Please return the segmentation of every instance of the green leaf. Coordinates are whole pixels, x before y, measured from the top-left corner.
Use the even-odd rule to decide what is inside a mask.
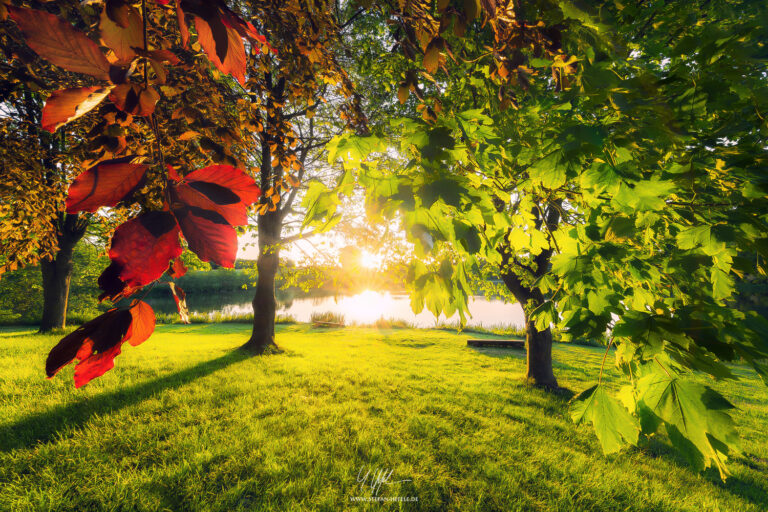
[[[535,322],[536,330],[541,331],[546,330],[553,323],[557,321],[557,314],[554,302],[550,301],[546,301],[532,311],[531,315]]]
[[[522,229],[512,229],[509,234],[508,241],[509,239],[510,246],[515,252],[519,252],[525,249],[528,249],[530,245],[530,236],[527,232]]]
[[[607,394],[602,385],[596,385],[575,396],[571,401],[570,410],[572,419],[577,425],[583,422],[592,424],[605,454],[614,453],[618,451],[627,444],[636,445],[639,437],[639,423],[618,400]]]
[[[721,478],[725,479],[728,473],[725,463],[730,450],[739,451],[739,439],[732,418],[726,411],[735,408],[724,397],[707,386],[663,373],[654,373],[639,379],[637,385],[640,403],[665,423],[672,442],[688,458],[692,465],[698,469],[703,469],[714,465],[720,473]]]
[[[626,183],[622,183],[613,201],[617,206],[630,213],[636,210],[642,211],[655,210],[660,210],[664,208],[666,204],[663,198],[670,194],[675,187],[675,183],[671,181],[666,181],[655,178],[650,180],[646,180],[635,183],[633,188]]]
[[[758,361],[754,360],[756,361],[752,361],[752,365],[758,375],[763,379],[764,383],[768,386],[768,362],[764,361]]]
[[[735,286],[734,280],[732,279],[730,275],[719,268],[713,267],[711,270],[711,279],[713,290],[713,297],[717,300],[725,299],[731,296],[734,290]]]
[[[430,206],[438,199],[442,199],[446,204],[457,207],[459,207],[461,195],[464,190],[456,181],[446,178],[442,178],[425,185],[423,189],[422,196],[426,206]]]
[[[620,181],[620,177],[615,171],[613,167],[603,162],[595,162],[583,172],[580,178],[582,187],[592,189],[598,194],[605,191],[611,194],[615,193],[618,189]]]
[[[689,250],[700,246],[705,254],[712,255],[719,253],[725,248],[725,243],[720,241],[716,238],[710,225],[701,225],[685,229],[679,232],[676,238],[680,249]]]
[[[528,168],[531,177],[540,180],[542,186],[551,189],[555,189],[560,187],[566,183],[566,169],[562,162],[560,151],[555,151],[536,162]]]
[[[604,313],[612,304],[607,299],[608,291],[604,289],[601,289],[596,291],[589,291],[587,295],[588,305],[590,311],[597,315]]]

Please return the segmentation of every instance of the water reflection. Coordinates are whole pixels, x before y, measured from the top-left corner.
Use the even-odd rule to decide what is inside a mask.
[[[393,294],[389,292],[378,292],[369,290],[352,296],[292,298],[280,304],[279,314],[292,316],[299,322],[308,322],[314,312],[331,312],[343,315],[347,324],[371,324],[382,318],[389,320],[402,320],[420,327],[431,327],[440,322],[458,322],[460,317],[456,314],[447,319],[442,315],[438,320],[429,312],[425,310],[417,315],[413,313],[410,304],[410,298],[404,294]],[[524,323],[523,311],[519,304],[509,304],[499,300],[476,296],[469,299],[469,310],[472,316],[468,321],[468,325],[487,327],[501,325],[522,327]],[[250,301],[242,303],[233,303],[222,306],[218,311],[226,315],[236,315],[252,313]]]

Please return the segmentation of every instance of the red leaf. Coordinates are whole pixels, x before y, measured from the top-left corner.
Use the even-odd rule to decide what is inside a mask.
[[[172,209],[190,249],[203,261],[212,261],[222,266],[230,268],[234,266],[237,250],[237,235],[234,228],[218,212],[178,202],[174,202]]]
[[[186,204],[216,211],[222,215],[231,225],[247,225],[247,207],[259,199],[261,192],[254,180],[243,171],[234,167],[226,165],[213,165],[193,172],[184,177],[184,183],[175,187],[174,192],[178,200]]]
[[[160,97],[156,90],[150,86],[147,88],[141,85],[133,84],[122,84],[115,87],[110,95],[110,100],[122,111],[135,116],[148,116],[154,112],[155,105]]]
[[[121,298],[132,295],[138,288],[133,288],[129,287],[121,280],[119,276],[123,268],[119,264],[112,262],[102,273],[98,279],[98,287],[104,291],[98,298],[100,302],[106,299],[116,302]]]
[[[172,181],[176,183],[180,182],[181,181],[181,177],[172,165],[166,164],[166,166],[168,173],[168,178]]]
[[[178,65],[181,61],[172,51],[168,50],[153,50],[145,53],[150,58],[154,60],[172,65]]]
[[[211,61],[218,69],[224,73],[230,74],[238,80],[241,84],[245,84],[246,59],[244,45],[239,33],[233,28],[226,26],[218,15],[205,19],[195,16],[193,17],[198,36],[198,40]]]
[[[93,353],[84,358],[75,366],[74,377],[75,387],[78,388],[99,377],[114,367],[114,358],[121,353],[122,344],[121,342],[103,352]]]
[[[182,43],[182,47],[186,49],[188,45],[189,39],[190,34],[189,33],[188,24],[185,18],[185,14],[180,5],[180,1],[176,0],[176,10],[180,33]]]
[[[171,264],[169,268],[169,274],[173,279],[179,278],[186,274],[187,270],[186,266],[184,264],[180,258],[176,258]]]
[[[239,196],[241,204],[249,205],[257,201],[261,195],[261,191],[254,179],[247,174],[243,170],[227,165],[213,165],[196,170],[185,176],[185,181],[195,188],[200,191],[194,183],[202,184],[206,182],[215,184],[227,188]]]
[[[169,286],[173,294],[182,323],[186,324],[190,323],[189,313],[188,308],[186,302],[186,296],[184,290],[173,282],[168,282]]]
[[[99,353],[105,352],[120,344],[128,330],[132,321],[132,314],[127,310],[110,309],[109,311],[86,323],[73,332],[62,339],[50,352],[46,361],[46,373],[49,378],[54,376],[59,370],[77,358],[82,361],[86,360],[92,356],[94,352]]]
[[[82,211],[94,212],[101,206],[114,206],[123,201],[127,201],[141,184],[148,168],[148,165],[130,163],[134,157],[125,157],[119,159],[104,161],[80,174],[70,187],[66,203],[66,213],[76,213]]]
[[[38,55],[52,63],[68,71],[87,74],[102,80],[109,80],[109,72],[110,64],[95,42],[91,40],[83,33],[73,28],[71,24],[55,15],[43,11],[7,6],[11,18],[16,22],[24,34],[27,43]]]
[[[121,353],[121,347],[126,341],[135,346],[146,340],[154,332],[155,322],[154,312],[148,304],[140,301],[134,301],[129,309],[112,309],[83,325],[75,331],[61,340],[49,353],[46,363],[46,374],[50,378],[76,358],[79,360],[74,373],[75,386],[79,388],[93,379],[102,375],[114,367],[114,358]]]
[[[104,11],[110,19],[119,26],[126,29],[130,24],[130,5],[125,2],[125,0],[106,0]]]
[[[130,5],[124,4],[119,8],[112,11],[118,18],[113,20],[108,4],[102,12],[100,19],[100,33],[102,43],[114,51],[118,64],[128,64],[137,54],[133,48],[143,48],[143,22],[142,17],[138,10]]]
[[[249,22],[245,21],[239,17],[224,4],[220,6],[222,14],[222,20],[225,25],[234,29],[243,37],[257,43],[265,45],[268,49],[274,53],[276,52],[267,41],[265,36],[259,33],[253,25]],[[261,50],[258,47],[254,47],[254,49],[258,54]]]
[[[130,288],[142,287],[160,278],[169,267],[169,262],[181,255],[182,249],[179,240],[179,227],[174,218],[169,212],[157,211],[150,211],[126,222],[118,227],[112,239],[109,255],[113,262],[117,267],[117,277]]]
[[[142,301],[137,301],[130,310],[132,317],[132,321],[131,326],[125,340],[132,346],[138,346],[149,338],[154,331],[156,323],[155,315],[153,310],[150,305]]]
[[[52,133],[61,126],[84,115],[101,103],[112,90],[112,86],[106,87],[93,86],[93,87],[74,88],[55,91],[48,98],[43,109],[41,122],[42,128]]]

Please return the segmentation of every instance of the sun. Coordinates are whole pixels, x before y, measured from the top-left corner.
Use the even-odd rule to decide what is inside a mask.
[[[366,250],[362,250],[360,254],[360,265],[365,268],[372,269],[377,269],[381,267],[383,262],[383,256],[379,254],[370,252]]]

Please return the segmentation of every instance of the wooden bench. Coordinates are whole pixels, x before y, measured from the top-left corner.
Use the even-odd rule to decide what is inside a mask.
[[[469,339],[467,342],[467,346],[478,347],[493,347],[500,348],[525,349],[525,340],[504,340],[482,339]]]
[[[314,321],[313,323],[312,321],[312,327],[317,328],[326,328],[341,327],[345,327],[345,324],[341,323],[327,322],[318,321]]]

